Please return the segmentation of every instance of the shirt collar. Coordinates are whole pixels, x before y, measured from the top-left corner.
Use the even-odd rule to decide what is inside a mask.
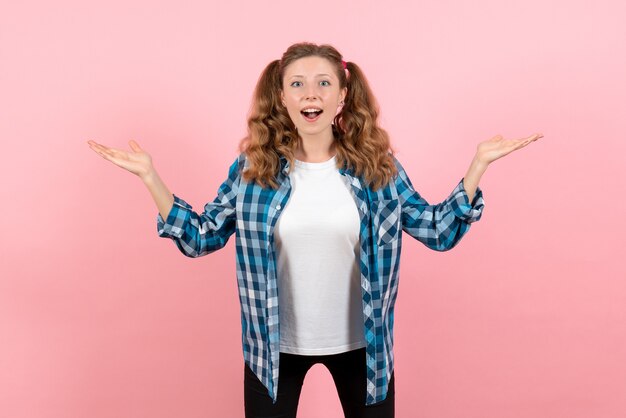
[[[281,172],[285,175],[287,175],[289,170],[290,164],[288,160],[285,156],[281,155],[280,154],[279,158],[281,166]],[[349,177],[353,177],[353,171],[345,166],[347,165],[345,163],[343,167],[339,169],[340,174],[343,175],[348,175]]]

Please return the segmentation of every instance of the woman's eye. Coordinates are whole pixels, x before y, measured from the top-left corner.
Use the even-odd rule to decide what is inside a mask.
[[[299,86],[295,84],[301,84],[301,82],[299,81],[295,81],[291,83],[292,88],[293,87],[296,87]],[[322,85],[326,86],[329,86],[330,84],[331,83],[327,80],[324,80],[319,83],[327,83]]]

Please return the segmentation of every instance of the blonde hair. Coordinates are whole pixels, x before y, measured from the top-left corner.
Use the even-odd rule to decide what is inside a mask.
[[[270,62],[262,72],[255,89],[250,113],[247,121],[248,135],[240,141],[239,150],[245,153],[250,163],[248,167],[242,174],[245,181],[254,181],[262,187],[270,186],[273,190],[277,188],[276,176],[280,167],[280,156],[284,156],[290,163],[290,169],[294,166],[294,154],[301,140],[286,108],[282,106],[280,93],[285,70],[288,65],[298,59],[310,56],[317,56],[327,59],[333,66],[340,83],[340,89],[347,87],[347,94],[344,105],[333,121],[337,166],[351,169],[356,176],[361,176],[372,190],[376,190],[386,185],[397,172],[393,159],[394,151],[391,147],[388,133],[378,125],[379,108],[375,98],[360,67],[353,62],[347,62],[348,77],[343,69],[342,56],[333,46],[326,44],[319,45],[305,42],[291,45],[285,52],[281,59]]]

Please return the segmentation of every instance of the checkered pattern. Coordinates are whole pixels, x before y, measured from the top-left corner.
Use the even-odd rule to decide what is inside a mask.
[[[281,156],[281,169],[277,176],[280,186],[277,190],[265,189],[241,179],[241,171],[249,165],[243,152],[230,166],[228,177],[219,187],[216,198],[205,205],[203,214],[195,213],[189,204],[174,194],[174,205],[166,220],[157,214],[157,228],[159,236],[172,239],[183,254],[189,257],[203,256],[224,247],[232,234],[236,234],[236,253],[237,277],[241,310],[242,340],[244,361],[265,385],[273,401],[277,400],[279,369],[279,321],[278,290],[273,235],[274,226],[290,195],[289,162]],[[402,232],[404,231],[433,250],[445,251],[454,247],[468,230],[471,223],[480,220],[484,206],[482,191],[478,187],[471,205],[461,179],[448,197],[440,204],[430,205],[414,189],[401,164],[393,157],[399,173],[387,186],[374,192],[358,177],[344,167],[339,170],[354,198],[360,217],[360,260],[364,332],[367,344],[366,349],[367,393],[363,394],[366,406],[386,399],[389,380],[394,367],[393,346],[394,307],[397,294]]]

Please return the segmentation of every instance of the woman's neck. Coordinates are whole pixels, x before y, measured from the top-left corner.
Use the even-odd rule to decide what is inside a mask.
[[[333,157],[336,153],[335,140],[331,133],[330,139],[321,140],[318,138],[313,138],[301,137],[300,145],[296,150],[294,155],[297,160],[305,162],[323,162],[328,160]]]

